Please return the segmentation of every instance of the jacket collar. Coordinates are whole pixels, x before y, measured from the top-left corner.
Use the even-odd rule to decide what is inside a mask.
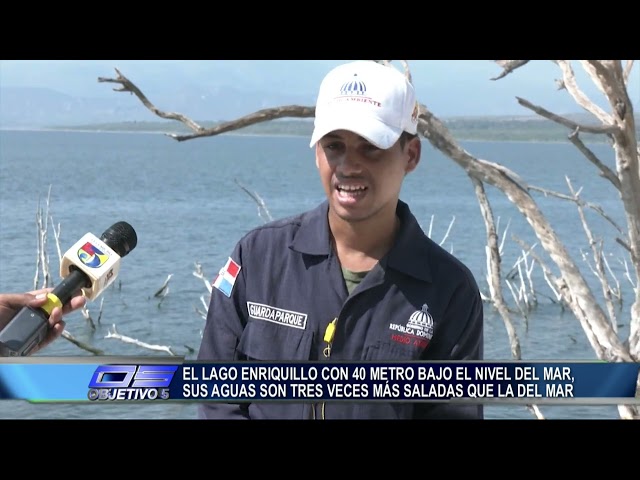
[[[402,222],[395,242],[388,254],[380,261],[381,267],[389,267],[423,281],[432,281],[432,276],[428,261],[417,261],[429,257],[434,244],[425,234],[406,203],[399,200],[396,212]],[[326,200],[315,208],[303,214],[300,225],[289,246],[293,250],[303,254],[328,256],[331,252],[331,236],[328,221],[328,201]]]

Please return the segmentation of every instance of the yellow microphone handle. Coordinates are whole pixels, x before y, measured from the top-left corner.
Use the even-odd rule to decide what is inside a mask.
[[[47,293],[47,300],[45,304],[40,308],[46,312],[50,316],[52,312],[55,307],[63,307],[62,303],[56,295],[52,293]]]

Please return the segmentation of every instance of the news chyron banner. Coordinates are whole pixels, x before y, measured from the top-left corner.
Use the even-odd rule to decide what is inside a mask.
[[[180,401],[184,402],[324,401],[438,402],[580,404],[639,404],[638,387],[640,363],[574,362],[412,362],[408,363],[332,362],[288,362],[274,363],[260,362],[204,363],[190,362],[174,357],[40,357],[0,358],[0,399],[22,399],[31,402],[157,402]]]

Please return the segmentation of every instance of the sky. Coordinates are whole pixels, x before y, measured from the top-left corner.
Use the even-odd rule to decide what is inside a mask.
[[[0,60],[0,87],[16,86],[49,88],[73,96],[99,98],[113,96],[113,84],[99,83],[97,77],[115,77],[117,68],[149,96],[189,88],[207,90],[227,87],[258,92],[273,92],[296,99],[308,99],[312,104],[323,76],[332,68],[346,60]],[[497,81],[491,80],[503,71],[493,60],[408,60],[419,100],[438,116],[493,115],[531,115],[531,112],[517,103],[517,96],[560,114],[582,111],[565,91],[557,89],[555,79],[562,77],[559,68],[550,60],[533,60],[523,67]],[[578,83],[587,95],[603,107],[608,108],[603,98],[577,61],[573,61]],[[635,63],[629,89],[634,105],[640,101],[640,62]]]

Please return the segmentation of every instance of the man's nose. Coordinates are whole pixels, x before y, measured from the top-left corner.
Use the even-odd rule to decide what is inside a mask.
[[[348,152],[341,156],[336,166],[336,170],[343,174],[347,175],[361,172],[362,164],[357,154]]]

